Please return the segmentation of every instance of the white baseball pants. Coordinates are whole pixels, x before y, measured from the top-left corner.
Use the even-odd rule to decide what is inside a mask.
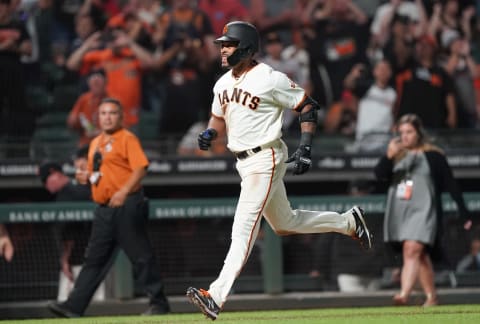
[[[233,222],[230,248],[224,261],[224,265],[217,279],[209,286],[209,292],[214,301],[221,307],[225,302],[235,280],[240,273],[250,254],[259,231],[262,215],[278,235],[285,235],[299,233],[315,233],[336,232],[351,236],[355,228],[355,222],[352,216],[348,217],[333,211],[320,211],[292,210],[286,194],[286,190],[283,180],[287,167],[286,161],[288,152],[285,142],[279,140],[270,148],[265,149],[243,160],[239,160],[236,166],[241,178],[241,191]]]

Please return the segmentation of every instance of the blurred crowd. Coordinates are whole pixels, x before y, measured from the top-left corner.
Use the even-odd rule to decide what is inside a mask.
[[[78,147],[87,144],[98,132],[97,107],[103,97],[116,97],[124,106],[125,126],[138,134],[146,129],[142,124],[143,119],[155,124],[153,138],[173,134],[192,134],[205,123],[209,115],[213,84],[222,73],[219,61],[219,51],[213,43],[226,23],[233,20],[246,20],[256,25],[261,35],[262,49],[258,59],[285,73],[304,88],[323,108],[319,118],[320,132],[347,135],[356,138],[351,151],[372,151],[384,149],[395,121],[404,114],[416,113],[430,129],[479,128],[480,109],[480,2],[472,0],[261,0],[180,0],[172,1],[150,0],[0,0],[0,76],[1,138],[7,142],[29,142],[38,128],[38,120],[49,113],[66,112],[61,125],[78,134]],[[200,154],[186,137],[179,145],[178,154]],[[296,116],[286,114],[284,122],[285,133],[297,129]],[[215,152],[222,153],[225,148],[219,147]]]

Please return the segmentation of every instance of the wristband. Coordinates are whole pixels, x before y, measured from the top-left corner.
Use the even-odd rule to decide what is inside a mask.
[[[301,134],[300,145],[311,145],[312,143],[313,137],[313,133],[307,132],[302,132]]]

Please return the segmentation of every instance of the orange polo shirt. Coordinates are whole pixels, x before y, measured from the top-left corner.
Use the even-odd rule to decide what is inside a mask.
[[[102,155],[102,162],[100,168],[102,176],[97,184],[92,184],[92,195],[95,202],[101,204],[106,204],[115,192],[122,188],[134,170],[148,167],[149,162],[137,137],[133,133],[123,128],[113,134],[108,142],[105,141],[105,136],[102,134],[93,139],[90,145],[88,157],[88,169],[92,174],[93,170],[93,157],[97,149]],[[133,191],[140,189],[140,184],[138,188],[134,188]]]

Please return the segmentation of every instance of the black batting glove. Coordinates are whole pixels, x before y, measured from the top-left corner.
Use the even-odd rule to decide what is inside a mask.
[[[311,145],[300,145],[297,149],[286,161],[286,163],[294,162],[293,173],[295,175],[299,175],[304,173],[308,171],[311,165]]]
[[[198,145],[201,150],[208,151],[211,145],[211,141],[215,139],[217,136],[217,132],[214,128],[209,128],[200,133],[197,140],[198,140]]]

